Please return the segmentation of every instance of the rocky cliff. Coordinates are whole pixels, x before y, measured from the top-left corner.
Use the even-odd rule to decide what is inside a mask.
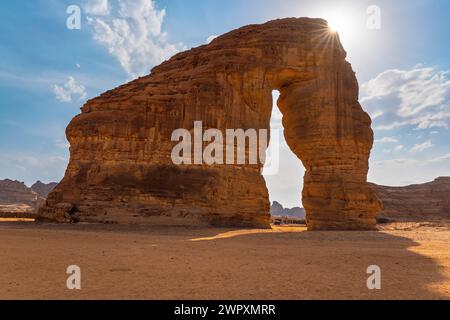
[[[47,198],[48,194],[56,187],[58,183],[50,183],[46,184],[40,181],[37,181],[36,183],[31,186],[31,189],[38,194],[38,196],[43,198]]]
[[[306,213],[304,209],[304,208],[297,207],[291,208],[284,208],[281,204],[276,201],[274,201],[271,207],[271,215],[274,216],[281,217],[285,217],[301,219],[305,219],[306,217]]]
[[[15,181],[7,179],[8,180],[0,180],[0,213],[13,212],[32,212],[35,210],[38,200],[38,195],[32,190],[26,186],[23,182]]]
[[[39,181],[30,188],[28,187],[22,182],[7,179],[5,180],[0,180],[0,214],[21,213],[34,213],[41,205],[45,204],[45,199],[48,194],[58,183],[53,183],[45,184]]]
[[[431,182],[423,184],[419,184],[403,187],[390,187],[371,184],[372,187],[384,204],[384,210],[378,215],[381,217],[404,220],[408,220],[436,218],[441,218],[450,219],[450,177],[441,177]]]
[[[320,19],[293,18],[272,21],[261,25],[251,25],[230,32],[213,40],[210,44],[180,53],[153,69],[150,74],[107,92],[85,104],[80,115],[72,120],[66,131],[71,147],[71,157],[64,179],[49,195],[46,206],[40,210],[40,219],[65,222],[76,213],[78,220],[88,222],[255,227],[269,227],[270,206],[267,188],[261,174],[262,160],[256,164],[175,165],[170,157],[176,143],[170,140],[174,130],[181,128],[193,131],[194,121],[203,121],[203,128],[217,128],[223,133],[228,129],[269,129],[272,109],[272,90],[280,90],[279,108],[283,114],[286,141],[305,166],[303,198],[310,230],[341,229],[374,229],[379,202],[367,183],[368,161],[373,142],[371,120],[358,103],[358,83],[337,34],[330,32],[326,21]]]

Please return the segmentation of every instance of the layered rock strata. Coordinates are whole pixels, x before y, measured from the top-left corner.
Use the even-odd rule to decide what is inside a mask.
[[[53,182],[47,184],[40,181],[38,181],[32,185],[31,188],[33,191],[37,193],[39,197],[43,198],[47,198],[49,193],[56,187],[58,183]]]
[[[370,185],[383,202],[384,208],[379,215],[382,218],[386,218],[402,220],[422,220],[438,218],[450,219],[450,177],[440,177],[431,182],[422,184],[418,184],[402,187],[391,187],[372,184]]]
[[[0,213],[4,214],[9,213],[14,213],[18,212],[29,213],[34,211],[38,203],[39,199],[38,195],[30,188],[29,188],[22,182],[7,179],[5,180],[0,180]]]
[[[39,211],[42,220],[67,221],[67,207],[75,207],[79,221],[90,222],[253,227],[269,227],[270,207],[267,188],[261,173],[262,164],[250,165],[175,165],[170,157],[175,143],[171,141],[172,132],[179,128],[192,130],[195,121],[203,121],[203,128],[232,129],[268,129],[272,110],[272,90],[280,90],[279,107],[282,113],[286,139],[291,149],[302,161],[306,169],[304,181],[303,201],[310,230],[347,229],[374,229],[379,201],[367,184],[368,160],[373,141],[370,118],[358,104],[358,83],[337,35],[329,31],[326,21],[319,19],[293,18],[272,21],[261,25],[250,25],[218,37],[209,44],[176,55],[152,70],[151,74],[128,83],[87,102],[82,108],[82,113],[73,119],[66,131],[71,147],[71,157],[64,179],[49,196],[46,205]]]
[[[36,215],[38,208],[45,204],[45,199],[49,193],[53,190],[57,183],[52,183],[46,184],[39,181],[34,184],[31,188],[28,187],[22,182],[7,179],[5,180],[0,180],[0,215],[5,216],[15,216],[19,217],[24,214]]]

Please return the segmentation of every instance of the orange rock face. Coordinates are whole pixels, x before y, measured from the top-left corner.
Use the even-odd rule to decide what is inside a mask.
[[[66,130],[71,146],[71,158],[64,179],[48,197],[47,204],[40,212],[42,220],[65,221],[63,209],[70,203],[76,208],[78,220],[90,222],[132,223],[258,227],[268,227],[270,207],[266,185],[261,173],[262,165],[173,165],[171,151],[175,144],[171,139],[172,131],[179,128],[192,129],[195,121],[203,121],[203,128],[232,129],[268,129],[272,110],[272,90],[280,90],[279,107],[283,114],[286,140],[293,151],[302,161],[307,171],[304,180],[303,200],[310,230],[339,229],[374,229],[379,202],[367,184],[368,160],[373,141],[371,120],[358,103],[358,83],[336,34],[330,33],[324,20],[303,18],[278,20],[259,25],[247,26],[218,37],[209,44],[178,54],[152,70],[151,74],[110,91],[86,103],[81,114],[74,118]]]

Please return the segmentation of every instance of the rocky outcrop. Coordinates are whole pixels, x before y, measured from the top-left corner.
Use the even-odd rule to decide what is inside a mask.
[[[271,207],[271,215],[273,216],[282,217],[286,217],[300,219],[305,219],[306,217],[306,213],[304,209],[304,208],[297,207],[291,208],[284,208],[281,204],[276,201],[274,201]]]
[[[203,128],[217,128],[224,133],[226,129],[268,129],[272,110],[272,90],[280,90],[279,107],[284,116],[285,137],[292,150],[302,161],[306,169],[304,181],[303,201],[310,230],[341,229],[374,229],[379,202],[367,183],[368,161],[373,142],[371,120],[358,103],[358,83],[337,35],[329,31],[326,21],[320,19],[294,18],[273,21],[260,25],[250,25],[218,37],[209,44],[176,55],[151,71],[150,75],[135,80],[87,102],[82,108],[82,113],[73,119],[66,131],[71,147],[71,157],[64,179],[49,195],[46,206],[39,211],[42,220],[67,221],[66,203],[75,207],[79,221],[93,222],[201,225],[249,227],[269,227],[270,206],[267,188],[261,173],[262,163],[251,165],[175,165],[171,158],[172,148],[178,143],[170,141],[173,131],[178,128],[193,129],[195,121],[203,121]]]
[[[7,179],[5,180],[0,180],[0,214],[3,216],[20,216],[20,214],[29,214],[36,213],[39,207],[45,204],[45,201],[48,194],[58,183],[53,183],[45,184],[39,181],[34,184],[31,188],[28,187],[22,182]]]
[[[450,177],[441,177],[431,182],[423,184],[419,184],[403,187],[390,187],[371,184],[372,187],[384,204],[384,210],[380,212],[379,217],[400,220],[420,220],[434,218],[439,218],[450,219]]]
[[[36,183],[31,186],[31,189],[38,194],[39,197],[43,198],[47,198],[48,194],[56,187],[58,183],[50,183],[46,184],[41,182],[42,181],[37,181]]]
[[[33,212],[36,208],[39,198],[35,192],[29,188],[22,182],[7,179],[5,180],[0,180],[0,213]]]

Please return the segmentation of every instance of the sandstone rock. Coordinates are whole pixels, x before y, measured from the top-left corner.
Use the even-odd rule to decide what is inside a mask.
[[[73,223],[79,221],[78,214],[78,210],[74,204],[70,203],[59,203],[52,208],[46,210],[46,215],[39,215],[37,219],[38,221],[45,222]]]
[[[450,219],[450,177],[441,177],[431,182],[423,184],[419,184],[403,187],[390,187],[371,184],[372,187],[384,204],[384,210],[380,212],[379,217],[400,220],[424,220],[432,218],[439,218]]]
[[[7,179],[8,180],[0,180],[0,213],[4,216],[10,215],[15,217],[21,214],[36,214],[38,209],[45,204],[47,195],[54,187],[57,183],[44,184],[38,181],[30,188],[26,186],[23,182],[15,181]]]
[[[85,104],[80,115],[73,119],[66,131],[71,147],[71,157],[64,179],[49,195],[46,206],[40,210],[40,215],[58,220],[53,210],[61,203],[71,203],[77,206],[80,221],[100,222],[229,226],[246,227],[268,227],[270,219],[268,193],[261,171],[262,165],[173,165],[170,155],[175,143],[170,141],[173,130],[180,128],[193,129],[194,121],[201,120],[205,128],[232,129],[268,129],[272,110],[272,90],[280,90],[279,107],[283,114],[286,140],[293,151],[302,161],[307,171],[304,180],[303,200],[310,230],[327,229],[374,229],[379,202],[366,181],[369,154],[373,143],[371,120],[358,103],[358,83],[337,35],[329,32],[326,21],[320,19],[290,18],[240,28],[215,39],[209,44],[176,55],[152,70],[151,74],[107,92]]]
[[[273,216],[282,217],[286,217],[300,219],[305,219],[306,217],[306,213],[304,209],[304,208],[297,207],[291,208],[284,208],[281,204],[276,201],[274,201],[271,207],[271,215]]]
[[[31,186],[31,189],[38,194],[39,197],[43,198],[47,198],[48,194],[56,187],[58,183],[50,183],[46,184],[41,182],[42,181],[37,181],[36,183]]]
[[[5,180],[0,180],[0,212],[4,213],[31,212],[35,210],[38,199],[38,195],[33,191],[29,188],[22,182],[7,179]]]
[[[271,207],[271,215],[274,216],[282,216],[283,214],[284,208],[281,204],[276,201],[274,201]]]

